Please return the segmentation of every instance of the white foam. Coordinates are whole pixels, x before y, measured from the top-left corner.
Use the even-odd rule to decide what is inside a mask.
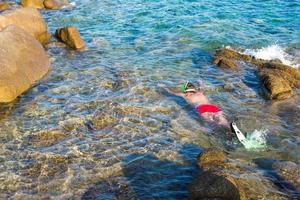
[[[296,68],[300,68],[300,64],[295,62],[295,58],[291,55],[286,52],[285,49],[280,46],[276,44],[275,44],[273,45],[272,45],[258,49],[248,49],[243,52],[243,53],[254,56],[255,58],[267,60],[271,60],[278,59],[284,64],[292,66]]]
[[[255,130],[251,133],[248,133],[245,140],[242,142],[246,149],[250,149],[254,150],[263,149],[267,147],[267,140],[266,138],[268,130],[267,129],[263,129],[261,130]]]

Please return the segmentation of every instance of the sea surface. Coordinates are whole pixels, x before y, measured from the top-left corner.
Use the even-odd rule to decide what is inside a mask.
[[[284,101],[267,101],[261,97],[261,89],[255,67],[240,62],[240,70],[234,71],[221,69],[211,64],[212,54],[219,47],[229,47],[265,59],[277,59],[296,68],[300,67],[300,0],[267,0],[263,1],[243,0],[96,0],[74,0],[70,6],[60,10],[42,11],[51,32],[54,33],[56,28],[72,25],[77,27],[87,45],[84,51],[73,51],[53,41],[46,47],[52,63],[52,70],[41,82],[12,103],[1,105],[0,126],[0,198],[39,199],[45,198],[62,199],[171,199],[187,199],[188,193],[187,187],[197,173],[196,157],[204,148],[218,147],[228,152],[230,157],[237,162],[257,164],[257,160],[288,160],[300,164],[300,104],[299,91],[295,91],[296,95],[292,98]],[[201,120],[193,108],[182,99],[165,92],[164,86],[179,88],[186,80],[204,83],[206,94],[211,101],[221,107],[229,121],[234,120],[243,132],[253,133],[256,139],[263,140],[263,147],[247,149],[235,139],[227,139],[223,133],[209,129]],[[284,189],[265,186],[265,197],[272,193],[288,195]],[[270,170],[257,166],[248,178],[261,177]]]

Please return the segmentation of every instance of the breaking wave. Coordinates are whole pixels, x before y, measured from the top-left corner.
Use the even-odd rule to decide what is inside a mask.
[[[273,60],[278,59],[284,64],[292,66],[296,68],[300,68],[300,64],[296,62],[294,57],[286,52],[286,49],[276,44],[275,44],[273,45],[272,45],[258,49],[246,49],[243,53],[254,56],[255,58],[267,60]]]

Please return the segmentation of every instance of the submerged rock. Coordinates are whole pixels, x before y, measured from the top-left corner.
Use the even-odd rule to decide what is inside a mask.
[[[189,199],[199,199],[197,200],[203,199],[230,200],[242,200],[246,199],[245,196],[244,192],[238,189],[237,184],[236,184],[234,179],[226,176],[227,175],[218,175],[218,174],[207,171],[205,171],[199,176],[193,182],[190,186],[189,189],[190,187]]]
[[[71,26],[66,27],[57,29],[55,34],[58,39],[65,43],[70,47],[74,49],[80,49],[84,48],[85,44],[81,37],[80,38],[80,34],[77,29],[78,28]]]
[[[38,41],[26,32],[20,28],[13,25],[11,25],[6,28],[0,32],[0,48],[2,51],[0,55],[0,98],[0,102],[9,102],[14,100],[18,96],[28,89],[39,80],[45,76],[50,69],[50,62],[48,57],[44,49]]]
[[[44,8],[44,3],[43,5],[44,0],[21,0],[21,5],[24,7],[29,7],[33,8],[42,9]]]
[[[272,165],[273,169],[275,169],[278,175],[282,178],[290,183],[298,189],[300,193],[300,166],[293,162],[289,161],[284,161],[282,162],[277,162]]]
[[[289,199],[285,195],[274,192],[277,189],[273,182],[263,175],[258,173],[254,165],[241,160],[232,160],[227,157],[225,153],[218,149],[208,149],[198,155],[198,164],[201,169],[200,173],[195,178],[189,186],[189,199],[194,200],[204,200],[208,199],[225,200],[235,200],[258,199]]]
[[[43,2],[45,8],[48,9],[59,9],[69,4],[69,1],[67,0],[44,0],[44,4]]]
[[[31,134],[26,139],[27,144],[29,144],[29,145],[37,148],[40,147],[46,147],[51,146],[66,138],[66,133],[63,132],[59,130],[50,130],[48,131],[43,131]]]
[[[21,28],[34,37],[40,42],[44,44],[48,42],[50,38],[48,31],[47,25],[44,20],[40,13],[35,9],[33,8],[23,8],[12,11],[5,12],[5,13],[0,15],[0,31],[9,25],[13,25],[17,26]]]

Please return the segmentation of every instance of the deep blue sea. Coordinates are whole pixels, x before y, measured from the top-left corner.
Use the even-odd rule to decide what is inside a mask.
[[[255,159],[288,160],[300,164],[300,104],[299,91],[295,91],[295,96],[285,101],[267,101],[261,97],[261,89],[255,67],[240,62],[240,70],[234,71],[221,69],[211,64],[213,51],[221,47],[229,47],[265,59],[277,59],[296,68],[300,67],[300,0],[266,0],[262,1],[244,0],[121,0],[71,0],[71,5],[61,10],[41,11],[47,22],[51,33],[60,27],[72,25],[77,27],[86,44],[85,50],[76,52],[54,42],[46,47],[52,63],[52,71],[36,86],[24,94],[14,103],[2,106],[0,121],[0,198],[12,198],[27,199],[51,197],[55,199],[179,199],[187,199],[188,193],[187,187],[197,172],[196,157],[204,148],[219,147],[229,152],[229,157],[237,162],[253,166]],[[194,109],[181,98],[168,94],[162,86],[178,88],[187,80],[194,82],[202,81],[206,86],[206,94],[211,101],[220,106],[229,120],[236,120],[238,125],[243,131],[263,135],[267,146],[262,149],[245,149],[236,139],[228,140],[220,133],[205,130],[206,124],[201,121]],[[287,192],[272,185],[263,184],[262,197],[269,200],[269,194],[281,194]],[[247,176],[248,180],[262,178],[265,171],[255,166]],[[224,86],[233,89],[229,91],[221,90]]]

